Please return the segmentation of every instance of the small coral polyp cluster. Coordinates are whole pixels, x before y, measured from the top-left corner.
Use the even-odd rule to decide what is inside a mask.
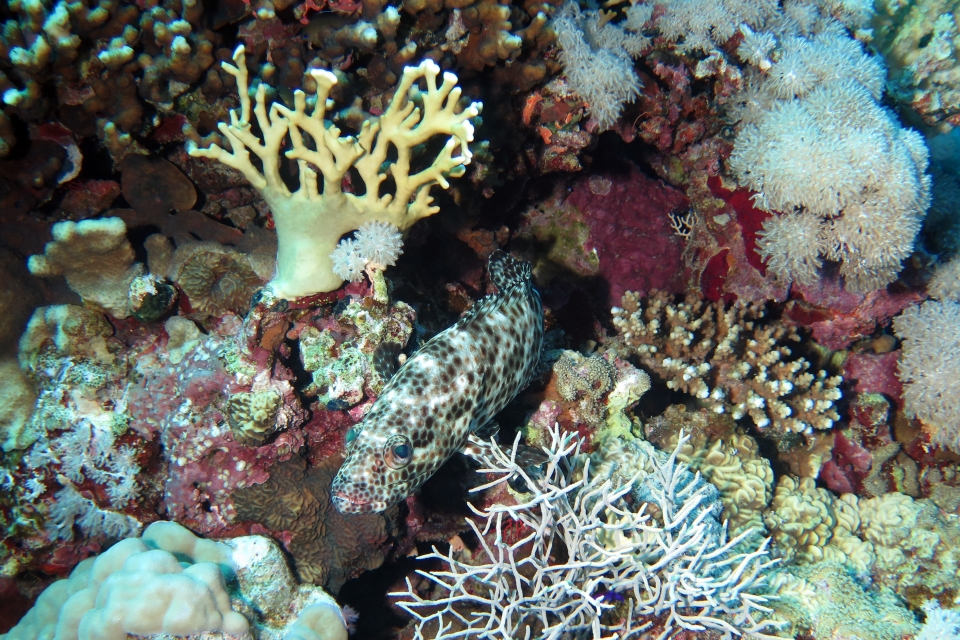
[[[354,637],[673,637],[923,640],[960,634],[960,257],[960,88],[958,0],[641,0],[597,3],[568,0],[12,0],[0,6],[0,605],[2,640],[52,637],[337,640]],[[457,377],[464,356],[452,347],[432,360],[424,344],[459,318],[495,307],[498,279],[488,266],[500,250],[528,264],[544,310],[543,349],[533,377],[491,424],[474,424],[464,451],[482,466],[453,457],[431,477],[400,480],[421,489],[380,512],[350,514],[334,477],[389,380],[410,359],[449,373],[456,385],[427,392],[415,413],[392,407],[389,435],[356,477],[375,484],[451,433],[440,406],[474,421],[473,392],[521,369],[496,334],[472,343],[491,364],[470,384]]]

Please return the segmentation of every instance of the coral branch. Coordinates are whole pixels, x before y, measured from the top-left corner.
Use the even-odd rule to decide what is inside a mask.
[[[277,273],[269,286],[275,297],[297,298],[335,290],[343,281],[334,271],[331,256],[341,237],[368,222],[388,223],[405,232],[419,219],[439,212],[428,191],[435,184],[448,189],[448,176],[460,177],[472,157],[468,145],[474,136],[470,119],[479,115],[482,105],[476,102],[461,111],[456,76],[447,72],[438,88],[436,80],[441,69],[430,60],[406,69],[391,102],[377,122],[365,121],[357,136],[341,136],[341,130],[324,119],[333,102],[328,98],[337,76],[323,69],[309,72],[317,86],[316,103],[308,115],[308,97],[299,89],[294,95],[293,109],[277,102],[267,106],[267,85],[259,84],[252,107],[263,139],[252,133],[248,74],[242,45],[234,53],[235,66],[224,62],[224,70],[237,79],[241,114],[231,111],[231,122],[218,125],[230,144],[229,152],[215,145],[203,150],[192,144],[188,145],[191,155],[213,159],[241,171],[250,183],[260,191],[273,213],[278,235]],[[414,149],[438,135],[451,137],[429,167],[411,174]],[[285,155],[298,162],[300,187],[292,194],[279,175],[279,155],[288,133],[291,147]],[[342,182],[349,168],[356,167],[366,189],[363,194],[343,193]],[[381,194],[381,187],[388,176],[393,178],[395,193]],[[250,160],[251,151],[261,159],[262,173]],[[422,77],[427,89],[421,93],[415,85]],[[389,158],[395,149],[396,160]]]
[[[613,479],[592,473],[590,457],[578,453],[582,442],[554,427],[544,469],[534,472],[517,463],[518,438],[509,452],[488,445],[482,448],[483,472],[499,476],[474,492],[509,482],[527,487],[527,493],[515,496],[518,504],[497,504],[474,511],[480,522],[467,521],[480,543],[475,552],[441,553],[436,548],[424,558],[442,561],[445,570],[418,573],[432,585],[430,597],[423,597],[409,580],[398,604],[416,618],[415,638],[458,637],[560,638],[584,632],[595,638],[631,638],[656,625],[661,628],[660,640],[682,631],[716,630],[728,637],[744,634],[759,638],[779,624],[765,619],[767,597],[756,593],[766,580],[762,573],[777,562],[765,559],[767,542],[749,553],[733,551],[750,532],[726,540],[726,530],[715,520],[715,496],[710,487],[676,461],[676,452],[668,457],[645,446],[654,473],[641,469],[628,481],[616,486]],[[651,489],[649,500],[625,501],[642,484]],[[521,524],[521,534],[507,534],[511,522]]]

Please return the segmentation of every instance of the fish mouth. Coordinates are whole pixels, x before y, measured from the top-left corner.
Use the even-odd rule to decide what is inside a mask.
[[[359,513],[382,512],[388,507],[386,501],[365,501],[350,497],[349,493],[345,491],[337,491],[333,493],[332,501],[339,512],[344,513]]]

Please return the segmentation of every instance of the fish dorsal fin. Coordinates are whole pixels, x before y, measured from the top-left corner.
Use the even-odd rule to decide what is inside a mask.
[[[377,373],[383,381],[387,381],[391,379],[399,369],[401,365],[400,358],[402,354],[402,345],[396,342],[391,341],[387,341],[380,344],[373,353],[373,365]]]
[[[516,259],[502,250],[497,250],[491,256],[489,262],[489,273],[493,282],[500,291],[528,282],[532,277],[532,268],[530,263]]]

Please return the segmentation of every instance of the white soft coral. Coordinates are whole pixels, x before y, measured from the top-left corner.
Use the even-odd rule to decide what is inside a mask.
[[[369,222],[360,227],[355,233],[355,237],[341,240],[331,256],[336,274],[343,279],[352,282],[360,281],[367,266],[371,264],[381,269],[395,265],[397,259],[402,253],[403,238],[399,229],[392,224],[381,222]]]
[[[361,226],[355,235],[356,243],[356,250],[371,263],[375,263],[383,267],[394,266],[398,257],[402,254],[403,238],[399,229],[394,225],[383,222],[371,222]]]
[[[924,431],[930,434],[933,443],[960,453],[960,346],[960,304],[950,301],[927,300],[920,305],[909,308],[893,321],[894,331],[903,343],[898,363],[899,377],[904,386],[903,393],[906,411],[922,419]]]
[[[741,108],[733,115],[741,121],[729,165],[741,185],[755,191],[761,206],[782,215],[765,223],[761,252],[780,281],[813,282],[823,259],[837,261],[849,290],[865,292],[880,289],[898,277],[902,260],[909,256],[930,200],[930,178],[926,175],[927,151],[921,135],[901,127],[894,115],[879,103],[885,75],[882,64],[842,31],[838,23],[811,37],[789,36],[779,37],[779,50],[771,53],[772,67],[765,69],[761,58],[740,99]]]
[[[344,280],[352,282],[360,281],[367,261],[359,252],[356,247],[357,241],[351,238],[347,238],[340,241],[331,256],[333,263],[333,270],[336,275]]]

